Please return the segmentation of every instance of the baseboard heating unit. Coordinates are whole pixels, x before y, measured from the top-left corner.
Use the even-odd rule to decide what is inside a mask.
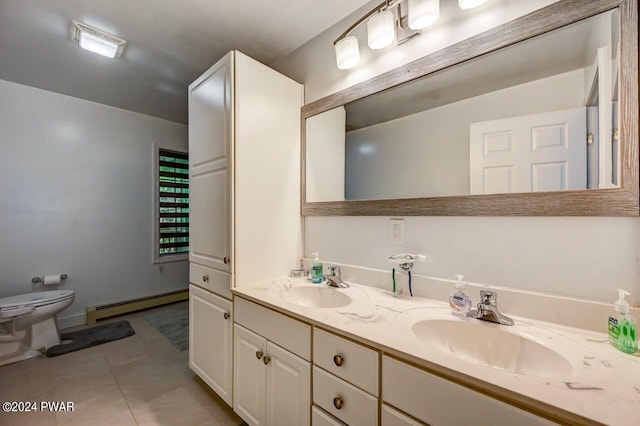
[[[87,308],[87,325],[95,324],[97,320],[99,320],[142,310],[189,299],[189,290],[186,289],[163,294],[103,305],[90,307]]]

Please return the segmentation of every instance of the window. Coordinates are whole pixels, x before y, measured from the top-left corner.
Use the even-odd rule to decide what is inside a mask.
[[[157,206],[158,210],[157,219],[158,217],[157,247],[156,258],[161,261],[168,256],[188,254],[189,248],[189,183],[188,154],[186,153],[172,151],[160,148],[158,152],[158,175],[158,201]]]

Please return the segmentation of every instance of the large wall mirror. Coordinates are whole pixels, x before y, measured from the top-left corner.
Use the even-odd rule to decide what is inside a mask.
[[[579,2],[562,0],[557,3],[343,91],[307,105],[302,110],[303,147],[302,154],[302,213],[306,215],[577,215],[638,216],[638,37],[637,2],[632,0]]]

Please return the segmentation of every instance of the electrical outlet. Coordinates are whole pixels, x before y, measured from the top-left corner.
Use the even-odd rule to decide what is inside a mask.
[[[389,242],[396,243],[404,243],[404,219],[390,219],[389,224]]]

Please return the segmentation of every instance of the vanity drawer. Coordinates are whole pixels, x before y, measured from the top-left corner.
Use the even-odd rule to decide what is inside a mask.
[[[399,411],[394,409],[386,404],[382,404],[381,413],[381,426],[425,426],[425,424],[412,419]]]
[[[210,268],[194,263],[190,263],[189,276],[189,280],[192,284],[222,296],[228,299],[232,299],[231,286],[231,275],[228,273]]]
[[[234,319],[236,323],[240,324],[258,334],[299,356],[307,361],[311,361],[311,326],[295,319],[286,316],[239,297],[234,297]]]
[[[313,362],[324,369],[357,386],[375,396],[379,395],[379,353],[376,351],[318,328],[314,328],[313,345]]]
[[[312,426],[345,426],[345,424],[327,413],[316,405],[312,405]]]
[[[351,426],[369,426],[378,424],[378,399],[356,387],[338,378],[314,365],[313,372],[313,402],[329,413]]]
[[[390,357],[383,356],[382,363],[382,396],[383,400],[423,422],[436,425],[454,425],[470,423],[470,412],[477,419],[482,419],[482,424],[530,426],[551,425],[555,424],[543,418],[452,382]]]

